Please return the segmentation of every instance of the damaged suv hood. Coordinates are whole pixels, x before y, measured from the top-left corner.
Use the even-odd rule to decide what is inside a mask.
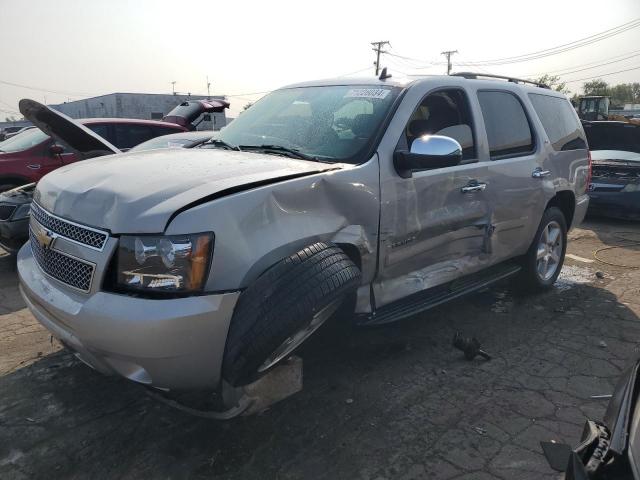
[[[199,203],[258,186],[345,167],[341,164],[327,164],[259,153],[212,149],[200,150],[170,149],[139,152],[80,162],[58,169],[44,177],[38,184],[34,199],[45,209],[59,216],[93,227],[108,229],[113,233],[156,233],[163,232],[174,213]]]

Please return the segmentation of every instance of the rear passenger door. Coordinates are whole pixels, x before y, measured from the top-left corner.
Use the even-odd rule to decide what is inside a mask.
[[[526,109],[527,99],[514,90],[478,90],[477,98],[485,126],[489,176],[490,185],[487,189],[492,206],[492,247],[495,263],[525,253],[533,239],[546,205],[545,189],[552,176],[536,178],[534,172],[542,171],[544,154],[542,139],[537,135],[531,116]]]

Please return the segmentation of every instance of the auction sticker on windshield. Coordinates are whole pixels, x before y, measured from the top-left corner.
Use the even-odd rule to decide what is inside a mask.
[[[383,99],[390,93],[390,89],[370,88],[358,88],[356,89],[350,89],[346,94],[344,98],[368,98]]]

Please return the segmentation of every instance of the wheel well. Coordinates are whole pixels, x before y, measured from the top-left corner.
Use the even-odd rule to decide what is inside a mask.
[[[550,199],[547,205],[547,209],[552,206],[559,208],[563,212],[567,224],[567,228],[571,227],[575,209],[575,196],[573,192],[569,191],[561,191],[556,193],[554,197]]]
[[[345,254],[349,257],[360,270],[362,269],[362,265],[360,252],[358,248],[353,244],[341,243],[336,243],[336,245],[343,250]]]

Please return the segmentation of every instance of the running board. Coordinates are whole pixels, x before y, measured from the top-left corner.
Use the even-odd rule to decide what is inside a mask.
[[[377,309],[372,314],[360,316],[356,324],[364,326],[386,324],[414,315],[449,301],[489,286],[499,281],[515,275],[521,270],[521,266],[513,263],[506,263],[494,266],[480,272],[460,278],[451,282],[422,291]]]

